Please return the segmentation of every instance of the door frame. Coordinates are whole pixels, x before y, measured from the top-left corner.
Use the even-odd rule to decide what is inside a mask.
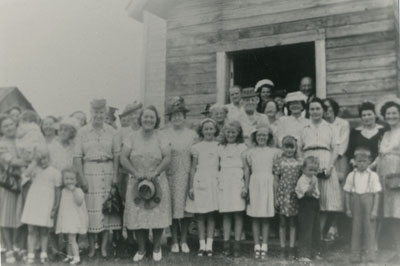
[[[315,50],[315,65],[316,75],[315,85],[317,97],[326,98],[327,93],[326,88],[326,46],[325,42],[326,36],[324,28],[319,30],[314,30],[291,33],[268,36],[254,39],[242,40],[235,42],[223,43],[220,48],[216,53],[216,76],[217,98],[217,103],[224,104],[226,103],[228,89],[233,85],[233,58],[231,54],[233,52],[283,45],[295,44],[307,42],[314,42]]]

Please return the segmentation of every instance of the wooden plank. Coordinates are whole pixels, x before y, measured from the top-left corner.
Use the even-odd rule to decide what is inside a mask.
[[[209,82],[207,81],[202,82],[204,83],[192,84],[183,85],[179,84],[175,84],[174,80],[170,79],[169,80],[167,76],[167,93],[168,95],[177,96],[182,96],[198,94],[207,94],[216,93],[216,82],[214,81]]]
[[[184,64],[167,64],[167,75],[172,75],[177,73],[186,74],[195,74],[209,72],[214,72],[215,74],[216,68],[216,62],[212,62],[208,63],[204,63]]]
[[[226,53],[224,52],[218,52],[217,55],[216,77],[217,97],[217,102],[221,104],[225,104],[226,100],[226,92],[229,86],[229,75],[230,71],[229,70],[230,62],[228,57]]]
[[[185,46],[175,47],[170,47],[167,51],[167,57],[171,58],[172,57],[178,57],[186,55],[206,54],[208,53],[215,52],[216,50],[216,45],[214,44],[206,44],[202,45]]]
[[[388,8],[379,8],[381,9],[376,9],[346,14],[342,14],[315,18],[292,22],[287,22],[276,24],[265,25],[242,29],[237,29],[222,31],[221,33],[221,39],[226,40],[235,41],[239,39],[251,38],[279,34],[317,29],[332,27],[345,26],[345,25],[362,23],[392,19],[392,10]]]
[[[328,94],[352,93],[359,93],[377,91],[384,91],[393,90],[397,87],[396,81],[393,77],[388,79],[379,79],[363,81],[348,82],[334,83],[327,83],[327,90]]]
[[[169,58],[168,56],[167,60],[168,64],[173,64],[177,63],[178,64],[183,63],[187,63],[191,64],[192,63],[206,63],[215,62],[216,60],[216,55],[215,53],[211,53],[209,54],[191,55],[187,55],[179,57],[175,57]]]
[[[298,32],[268,36],[250,39],[245,39],[239,40],[235,42],[225,41],[221,42],[218,47],[218,51],[231,51],[246,50],[258,48],[269,47],[279,45],[308,42],[313,41],[317,39],[319,35],[318,31],[314,30],[309,31]]]
[[[216,73],[214,72],[207,72],[209,73],[189,74],[182,74],[178,73],[175,75],[169,75],[168,79],[174,82],[175,86],[179,85],[198,84],[199,84],[205,81],[210,82],[216,82]]]
[[[394,52],[384,55],[364,57],[352,58],[348,59],[348,58],[336,60],[331,60],[327,62],[327,71],[330,72],[347,70],[360,69],[370,68],[383,67],[387,66],[388,67],[394,67],[396,63],[396,57]]]
[[[395,49],[395,41],[387,41],[385,42],[377,43],[355,46],[343,47],[327,49],[327,59],[333,59],[346,58],[377,55],[385,54],[389,53]]]
[[[326,98],[326,81],[327,83],[326,76],[326,55],[325,42],[325,38],[318,38],[315,42],[315,58],[316,66],[315,64],[316,76],[316,93],[317,97],[324,98]]]
[[[223,30],[229,30],[241,28],[246,28],[264,25],[300,20],[333,15],[345,13],[359,12],[364,10],[387,7],[392,5],[391,0],[382,0],[378,1],[374,0],[365,0],[361,1],[357,0],[352,2],[346,2],[342,4],[323,5],[315,7],[304,9],[267,15],[252,16],[240,19],[226,20],[225,21],[223,16],[222,27]]]
[[[178,28],[204,24],[216,23],[221,20],[222,17],[220,9],[216,11],[209,12],[205,14],[195,15],[193,15],[189,17],[175,16],[171,16],[171,19],[168,20],[168,30],[178,29]]]
[[[355,72],[351,72],[347,71],[338,73],[339,72],[328,72],[327,75],[327,83],[329,84],[334,83],[338,83],[356,81],[371,80],[380,79],[395,78],[397,75],[397,70],[394,68],[375,68],[377,69],[372,69],[362,70]]]
[[[347,36],[354,35],[359,35],[378,32],[393,31],[394,27],[393,19],[387,19],[389,20],[377,21],[367,23],[351,25],[341,26],[339,27],[327,28],[326,33],[326,37],[329,38],[334,38]]]
[[[190,106],[190,105],[194,104],[203,105],[203,106],[207,104],[208,103],[215,102],[216,100],[216,94],[214,93],[212,94],[203,94],[189,95],[185,96],[185,103]]]
[[[377,98],[381,97],[383,94],[388,93],[395,93],[397,92],[393,90],[389,90],[387,91],[375,91],[362,93],[352,94],[328,94],[328,97],[332,97],[334,99],[338,102],[339,102],[342,107],[349,106],[354,106],[355,102],[357,104],[363,103],[361,102],[368,100],[374,102],[375,102]]]
[[[329,48],[334,48],[348,46],[356,46],[364,44],[369,44],[387,41],[393,41],[395,36],[395,32],[391,31],[387,31],[385,32],[376,32],[376,33],[353,36],[349,36],[341,38],[337,38],[329,39],[326,40],[326,47]]]
[[[217,43],[220,39],[218,32],[212,29],[211,29],[205,33],[201,34],[200,34],[194,30],[195,31],[185,33],[179,32],[173,33],[175,34],[168,35],[167,43],[167,47],[168,47],[191,46],[209,44],[213,44]]]
[[[233,20],[250,17],[263,16],[267,16],[272,14],[281,13],[292,11],[297,11],[305,9],[314,8],[321,6],[338,5],[342,3],[350,2],[354,0],[326,0],[322,1],[314,0],[281,0],[277,1],[273,1],[266,4],[264,3],[248,5],[238,8],[229,8],[229,1],[225,4],[222,13],[222,20]]]

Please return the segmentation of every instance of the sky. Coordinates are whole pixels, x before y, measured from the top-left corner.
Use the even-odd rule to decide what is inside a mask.
[[[76,110],[88,111],[90,101],[94,98],[106,98],[108,105],[118,107],[120,113],[126,104],[136,99],[138,94],[140,81],[140,67],[142,43],[142,25],[128,16],[125,8],[131,0],[0,0],[0,87],[16,86],[21,90],[41,116],[50,115],[66,115]]]

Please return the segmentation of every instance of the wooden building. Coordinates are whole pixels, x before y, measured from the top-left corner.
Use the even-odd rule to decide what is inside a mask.
[[[17,87],[0,87],[0,113],[3,113],[8,111],[12,108],[14,107],[18,107],[22,110],[31,110],[35,111],[32,105],[27,99],[20,91]]]
[[[332,97],[340,103],[345,117],[357,116],[356,105],[364,100],[375,100],[382,95],[390,93],[400,95],[399,0],[136,0],[128,9],[130,15],[144,24],[143,36],[144,40],[142,97],[146,104],[153,103],[163,112],[166,98],[178,95],[184,96],[190,110],[190,118],[199,118],[205,104],[216,102],[224,103],[228,101],[227,90],[232,84],[242,82],[244,86],[253,85],[259,78],[271,78],[279,88],[290,91],[297,90],[297,85],[302,75],[310,75],[315,79],[317,96],[322,97]]]

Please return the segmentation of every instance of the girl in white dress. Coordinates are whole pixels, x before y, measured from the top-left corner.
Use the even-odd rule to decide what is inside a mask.
[[[77,234],[86,234],[88,227],[88,215],[82,189],[77,187],[77,173],[75,169],[71,167],[62,170],[63,188],[61,192],[61,197],[57,220],[56,229],[57,234],[68,234],[68,254],[64,262],[70,262],[71,266],[80,263],[79,247],[77,241]]]
[[[252,219],[252,228],[253,232],[255,259],[259,258],[264,259],[268,250],[269,219],[275,216],[274,202],[274,176],[272,172],[273,162],[279,154],[279,150],[268,146],[269,141],[272,139],[272,134],[270,128],[267,126],[260,126],[256,131],[251,134],[251,138],[255,146],[247,151],[243,156],[245,161],[244,173],[246,184],[246,189],[249,195],[249,203],[247,207],[247,213]],[[261,226],[262,238],[262,245],[260,245],[260,228]]]
[[[243,212],[245,209],[246,204],[245,199],[247,196],[247,192],[245,188],[243,167],[244,163],[242,159],[242,154],[247,148],[243,140],[243,132],[240,123],[237,121],[232,121],[224,126],[218,151],[220,166],[220,170],[218,178],[218,194],[219,212],[222,213],[223,219],[224,243],[224,255],[231,255],[229,240],[230,242],[231,224],[232,217],[234,217],[235,226],[234,230],[235,234],[235,240],[233,250],[233,254],[235,257],[239,255],[241,234],[243,225]]]
[[[49,153],[47,147],[40,147],[35,152],[35,160],[28,168],[24,174],[32,179],[32,184],[29,190],[22,215],[21,222],[28,225],[28,257],[27,264],[34,263],[36,242],[40,239],[41,250],[40,259],[42,263],[46,262],[48,260],[47,251],[49,231],[54,225],[54,219],[57,213],[60,193],[61,180],[61,176],[60,172],[49,164]]]
[[[214,120],[207,118],[200,123],[199,131],[199,135],[202,141],[192,146],[191,154],[192,160],[189,178],[189,188],[188,199],[186,202],[186,212],[197,214],[196,215],[198,226],[198,230],[200,245],[198,256],[204,256],[202,255],[213,256],[212,248],[215,225],[214,216],[214,212],[218,210],[218,169],[219,165],[218,156],[218,142],[214,140],[218,134],[218,127]],[[207,243],[204,238],[207,231]],[[206,220],[207,222],[207,230],[206,229]]]

